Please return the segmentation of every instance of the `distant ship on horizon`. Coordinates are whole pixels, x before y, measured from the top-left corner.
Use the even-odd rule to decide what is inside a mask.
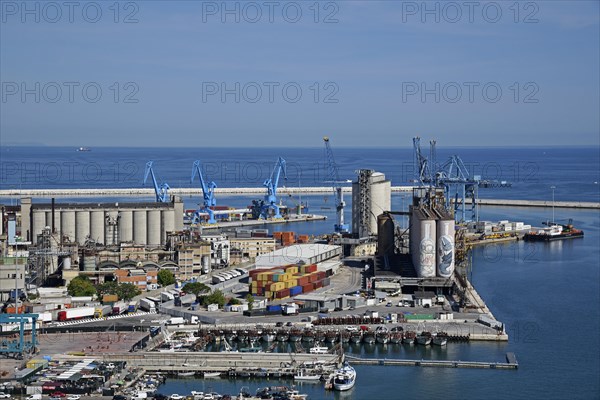
[[[87,152],[91,151],[91,149],[87,147],[80,147],[76,150],[79,152]]]

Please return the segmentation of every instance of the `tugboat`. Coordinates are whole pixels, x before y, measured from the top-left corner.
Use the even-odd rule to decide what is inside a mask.
[[[426,346],[431,344],[432,340],[432,335],[430,332],[423,331],[421,334],[417,336],[417,343],[421,345],[425,345]]]
[[[572,223],[572,219],[570,219],[568,224],[564,225],[551,222],[544,222],[549,227],[535,231],[531,231],[524,235],[524,241],[550,241],[577,238],[581,238],[585,235],[583,231],[575,228]]]
[[[416,332],[412,331],[407,331],[403,333],[403,337],[402,342],[410,345],[415,344],[416,338],[417,337]]]

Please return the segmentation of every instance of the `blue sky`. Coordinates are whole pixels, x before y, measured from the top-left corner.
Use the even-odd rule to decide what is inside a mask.
[[[71,17],[67,8],[57,1],[58,10],[41,2],[28,2],[29,14],[21,2],[1,1],[0,69],[3,93],[0,102],[0,144],[28,144],[106,146],[320,146],[323,134],[335,137],[336,146],[410,146],[412,136],[435,137],[446,146],[567,145],[600,145],[600,55],[599,1],[573,1],[503,2],[478,2],[471,14],[462,2],[343,1],[329,2],[274,2],[272,12],[264,2],[227,2],[228,14],[223,2],[167,1],[120,2],[118,16],[112,2],[77,2]],[[102,94],[95,103],[97,88]],[[222,98],[222,89],[231,90]]]

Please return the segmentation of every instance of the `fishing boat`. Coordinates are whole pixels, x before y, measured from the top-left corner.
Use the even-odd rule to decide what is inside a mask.
[[[297,342],[301,340],[302,338],[302,331],[298,329],[292,329],[289,334],[289,341],[292,342]]]
[[[432,341],[432,334],[429,332],[424,331],[420,333],[422,334],[417,335],[416,339],[418,344],[428,346],[426,345],[430,345]]]
[[[311,343],[314,342],[315,338],[314,332],[310,329],[305,329],[302,334],[302,341],[305,342]]]
[[[278,342],[287,342],[289,339],[289,335],[288,331],[282,329],[277,332],[277,336],[276,337]]]
[[[247,329],[242,331],[238,332],[237,337],[238,342],[244,342],[248,340],[249,336]]]
[[[226,340],[230,343],[232,343],[237,338],[237,334],[236,330],[228,330],[226,331],[225,332],[225,336],[224,334],[225,340]]]
[[[411,344],[415,344],[416,338],[416,332],[412,331],[407,331],[403,333],[403,336],[402,343],[413,345]]]
[[[568,239],[581,238],[584,236],[584,231],[574,228],[571,219],[569,223],[565,225],[559,224],[553,222],[549,223],[545,223],[549,227],[534,231],[531,231],[524,235],[524,241],[551,241]]]
[[[299,369],[294,376],[293,379],[299,381],[319,381],[321,378],[321,374],[315,373],[305,369]]]
[[[340,335],[341,337],[341,342],[344,343],[349,343],[350,341],[351,333],[347,331],[342,331]]]
[[[389,332],[386,327],[377,327],[375,335],[377,343],[386,344],[389,342],[390,337]]]
[[[346,363],[343,367],[335,371],[333,381],[333,388],[338,391],[346,391],[352,389],[355,383],[356,379],[356,372],[354,368]]]
[[[80,147],[76,150],[79,152],[87,152],[91,151],[91,149],[87,147]]]
[[[397,344],[402,343],[403,336],[403,332],[401,331],[393,331],[395,332],[390,332],[389,339],[392,344]]]
[[[318,329],[317,329],[314,335],[315,339],[315,341],[322,342],[326,341],[325,340],[325,335],[326,337],[325,331]]]
[[[362,338],[362,332],[360,331],[355,331],[350,333],[350,342],[353,343],[357,344],[361,342]]]
[[[262,340],[267,343],[272,342],[276,340],[276,331],[267,329],[269,330],[265,330],[262,335]]]
[[[338,331],[334,330],[328,330],[325,335],[325,341],[331,343],[335,343],[337,340],[338,342],[339,335]]]
[[[362,339],[364,343],[369,344],[374,344],[376,341],[375,333],[374,332],[370,330],[367,330],[363,332],[363,334]]]
[[[432,344],[435,345],[440,346],[444,346],[448,343],[448,338],[447,334],[443,332],[440,332],[432,336]]]

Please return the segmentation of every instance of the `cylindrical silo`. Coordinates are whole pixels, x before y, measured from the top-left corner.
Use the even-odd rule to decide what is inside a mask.
[[[90,220],[90,235],[92,239],[99,243],[105,243],[105,221],[104,212],[100,210],[91,211]]]
[[[393,220],[389,214],[385,213],[378,216],[377,220],[378,224],[378,245],[377,254],[379,255],[394,254],[394,224]]]
[[[90,234],[90,215],[89,211],[85,210],[76,211],[76,241],[80,244],[84,244],[87,238]]]
[[[63,258],[62,262],[63,270],[70,270],[71,268],[71,257],[69,256],[67,256]]]
[[[166,243],[166,232],[171,232],[175,231],[175,214],[174,210],[170,209],[166,209],[161,211],[162,221],[162,230],[161,243]]]
[[[438,276],[446,278],[450,277],[454,270],[454,242],[455,231],[454,233],[455,224],[453,219],[443,219],[437,221],[437,270]]]
[[[71,241],[75,241],[76,224],[75,211],[61,211],[61,232],[62,236],[67,236]]]
[[[33,215],[32,221],[33,225],[31,230],[33,234],[32,238],[33,238],[34,243],[37,239],[37,235],[42,233],[42,230],[47,226],[46,223],[46,216],[44,211],[42,211],[34,210]]]
[[[147,216],[147,245],[161,245],[161,210],[149,210]]]
[[[124,211],[119,211],[119,235],[120,241],[125,242],[129,242],[133,241],[133,212],[129,210]]]
[[[134,210],[133,213],[133,239],[134,243],[139,244],[146,244],[147,228],[147,214],[146,210]]]
[[[390,181],[385,180],[385,175],[382,173],[376,172],[371,176],[370,191],[371,203],[369,208],[370,210],[369,221],[371,234],[377,234],[377,216],[386,211],[391,211],[391,185]]]
[[[410,245],[413,251],[413,261],[418,277],[436,277],[436,248],[435,244],[436,236],[436,227],[435,220],[429,219],[414,218],[411,229],[415,229],[414,233],[410,237],[414,239],[414,245]]]

